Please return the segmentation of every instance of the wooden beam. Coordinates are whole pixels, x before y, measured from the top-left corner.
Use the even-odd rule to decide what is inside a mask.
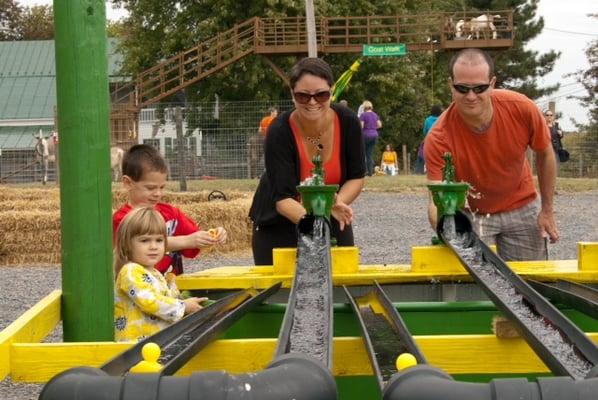
[[[11,324],[0,332],[0,381],[10,373],[10,347],[12,343],[25,342],[38,342],[43,340],[53,330],[60,320],[61,308],[61,290],[55,290],[48,295],[27,311]]]
[[[262,57],[265,61],[274,71],[283,81],[287,86],[290,86],[290,82],[288,77],[284,71],[280,68],[267,56],[262,54]]]

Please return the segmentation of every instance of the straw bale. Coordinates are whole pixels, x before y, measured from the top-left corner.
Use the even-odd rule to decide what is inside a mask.
[[[41,188],[23,188],[7,186],[2,186],[0,193],[0,201],[15,200],[44,201],[59,201],[60,194],[59,189],[55,187]]]
[[[31,210],[48,211],[60,211],[60,202],[56,200],[52,199],[48,201],[36,200],[37,201],[28,200],[14,199],[12,200],[8,200],[0,201],[0,210],[9,211],[27,211]]]
[[[163,195],[161,200],[162,202],[172,204],[178,207],[187,204],[191,204],[207,202],[211,191],[202,190],[204,191],[181,192],[166,191]],[[113,190],[112,205],[114,209],[120,208],[127,200],[127,192],[123,189],[116,190]],[[223,191],[228,201],[240,199],[249,199],[254,195],[250,192],[236,191]]]
[[[61,261],[60,260],[60,252],[54,252],[50,253],[21,254],[0,255],[0,265],[5,266],[40,266],[59,265]]]
[[[206,252],[214,251],[225,252],[247,249],[250,245],[251,239],[251,223],[248,217],[249,208],[251,203],[251,199],[239,199],[230,201],[216,201],[199,203],[182,205],[180,209],[197,223],[204,230],[220,226],[224,227],[227,231],[228,239],[226,244],[213,249],[206,249]]]
[[[0,212],[0,231],[12,232],[17,231],[25,232],[32,231],[39,231],[42,236],[46,230],[56,230],[60,229],[60,213],[57,211],[8,211]]]

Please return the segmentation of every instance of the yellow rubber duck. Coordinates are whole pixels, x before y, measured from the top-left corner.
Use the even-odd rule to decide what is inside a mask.
[[[144,345],[142,349],[142,354],[143,360],[134,366],[128,371],[131,373],[156,373],[160,371],[163,367],[158,361],[161,353],[161,348],[155,343],[151,342]]]

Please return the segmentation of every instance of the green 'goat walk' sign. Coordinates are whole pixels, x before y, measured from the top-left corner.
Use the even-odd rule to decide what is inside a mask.
[[[377,44],[373,45],[363,45],[363,56],[401,56],[407,53],[405,44]]]

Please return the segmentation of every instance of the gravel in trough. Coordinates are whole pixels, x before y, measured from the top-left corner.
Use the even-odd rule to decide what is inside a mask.
[[[427,194],[420,193],[408,194],[363,192],[354,205],[355,217],[354,228],[356,243],[360,248],[361,264],[405,264],[410,262],[412,246],[427,245],[433,233],[428,223],[426,214]],[[56,267],[0,267],[2,278],[0,282],[0,331],[6,327],[26,310],[52,291],[60,288],[60,269]],[[555,197],[556,217],[562,239],[556,244],[549,246],[550,259],[577,259],[577,241],[598,241],[598,191],[572,194],[561,193]],[[0,383],[0,400],[36,400],[43,385],[14,383],[8,377]],[[219,255],[200,258],[186,263],[186,271],[195,271],[217,266],[234,265],[252,265],[252,256],[248,253],[240,256]],[[46,341],[61,341],[61,327],[58,327]]]

